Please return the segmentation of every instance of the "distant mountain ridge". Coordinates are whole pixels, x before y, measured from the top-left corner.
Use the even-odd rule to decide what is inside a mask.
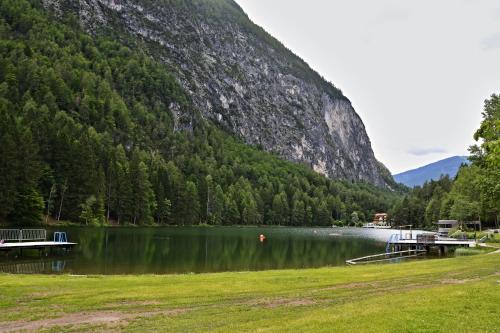
[[[422,185],[427,181],[436,180],[442,175],[449,175],[452,179],[456,175],[460,167],[464,163],[469,163],[469,162],[466,156],[453,156],[421,167],[393,175],[394,179],[399,183],[402,183],[410,187]]]

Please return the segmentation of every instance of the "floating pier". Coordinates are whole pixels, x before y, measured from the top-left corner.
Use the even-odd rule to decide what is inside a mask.
[[[47,231],[44,229],[0,229],[0,251],[10,251],[18,249],[22,252],[23,249],[28,249],[49,250],[53,248],[57,248],[70,249],[78,243],[68,242],[66,232],[55,232],[52,241],[47,241]]]
[[[407,233],[403,234],[402,230],[399,231],[401,232],[391,235],[387,242],[385,253],[373,255],[347,260],[346,264],[352,265],[361,264],[365,264],[392,260],[397,259],[415,257],[425,253],[430,252],[433,248],[438,250],[439,254],[446,254],[450,248],[463,247],[476,247],[476,241],[474,240],[446,238],[439,237],[436,233],[422,233],[414,235],[411,230]]]
[[[440,254],[445,253],[451,248],[462,247],[476,247],[476,241],[465,239],[464,240],[449,238],[444,238],[440,237],[434,233],[427,233],[417,234],[415,238],[411,233],[404,235],[400,234],[393,234],[389,239],[386,246],[386,252],[401,251],[407,249],[419,249],[429,251],[433,248],[437,248]]]

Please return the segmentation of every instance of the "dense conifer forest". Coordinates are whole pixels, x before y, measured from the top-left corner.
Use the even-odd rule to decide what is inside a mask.
[[[28,225],[44,223],[47,219],[70,221],[87,225],[118,224],[161,224],[191,225],[203,223],[222,225],[235,224],[314,225],[349,224],[369,220],[374,212],[388,210],[398,200],[398,193],[367,184],[328,179],[314,172],[307,166],[294,164],[245,144],[202,119],[192,105],[188,96],[167,69],[139,50],[113,38],[91,36],[82,31],[75,18],[56,19],[47,15],[38,1],[18,0],[0,1],[0,157],[0,223],[10,225]]]

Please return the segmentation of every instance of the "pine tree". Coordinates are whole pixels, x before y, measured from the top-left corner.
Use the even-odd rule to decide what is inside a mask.
[[[233,199],[231,195],[227,195],[225,201],[225,210],[223,222],[225,225],[229,225],[238,224],[240,219],[240,213],[238,207],[235,200]]]
[[[288,204],[287,197],[285,192],[280,192],[274,196],[272,203],[272,220],[273,224],[278,225],[287,225],[289,220],[288,211]]]
[[[187,181],[183,201],[184,201],[184,205],[185,210],[183,215],[184,219],[184,224],[191,225],[199,223],[200,211],[200,206],[196,184],[191,181]]]
[[[7,217],[14,209],[16,198],[17,189],[16,182],[18,171],[17,148],[16,139],[11,127],[14,121],[13,118],[8,115],[6,111],[0,108],[0,160],[0,219],[5,220]]]
[[[355,211],[351,213],[351,216],[350,225],[355,226],[357,225],[359,221],[359,217],[357,212]]]
[[[111,202],[112,210],[116,216],[117,222],[120,223],[130,222],[133,214],[132,209],[132,188],[130,178],[129,162],[126,156],[125,151],[122,145],[118,145],[114,154],[112,163],[113,173],[115,174],[113,183],[111,185],[114,189],[111,196]]]
[[[81,211],[80,218],[84,221],[86,225],[93,224],[97,224],[98,222],[98,218],[97,220],[95,212],[96,206],[96,200],[95,196],[91,195],[85,201],[85,202],[80,205],[81,209]]]
[[[295,226],[305,225],[304,224],[304,223],[306,219],[306,215],[305,205],[303,201],[299,199],[295,199],[293,203],[294,203],[291,216],[291,224]]]
[[[165,198],[163,200],[158,203],[157,212],[157,222],[161,224],[163,224],[170,218],[171,214],[171,203],[169,199]]]
[[[328,206],[326,201],[325,200],[321,200],[316,210],[316,224],[321,226],[325,226],[330,225],[331,221],[331,213],[328,209]]]
[[[146,165],[140,158],[140,154],[138,150],[133,151],[130,164],[131,197],[132,215],[132,224],[148,224],[152,222],[152,210],[154,210],[156,203],[151,184],[149,180],[148,170]]]
[[[215,188],[214,193],[212,197],[211,214],[210,220],[212,224],[214,224],[219,225],[223,223],[224,215],[224,210],[225,198],[224,193],[220,185],[217,185]]]
[[[19,225],[33,225],[41,223],[42,219],[43,209],[44,205],[42,196],[34,189],[28,189],[17,192],[16,197],[16,202],[14,207],[14,211],[10,214],[9,219]]]
[[[243,224],[249,225],[253,225],[260,224],[261,222],[261,218],[258,212],[258,209],[257,204],[253,197],[250,193],[246,193],[242,201],[242,220]]]

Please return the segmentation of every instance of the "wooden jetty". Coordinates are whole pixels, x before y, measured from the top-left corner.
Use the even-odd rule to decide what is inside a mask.
[[[53,248],[57,248],[70,249],[78,243],[68,242],[66,232],[54,232],[53,240],[47,241],[47,233],[45,229],[0,229],[0,251],[10,251],[18,249],[22,252],[23,249],[28,249],[49,250]]]
[[[345,262],[350,265],[372,263],[397,259],[415,257],[430,251],[433,249],[437,249],[440,255],[446,253],[450,248],[453,249],[459,247],[476,247],[476,240],[446,238],[440,237],[435,233],[422,233],[414,235],[411,230],[407,233],[403,234],[402,229],[400,232],[391,235],[387,242],[385,253],[372,255],[348,260]]]
[[[462,247],[476,247],[476,240],[445,238],[440,237],[434,233],[424,233],[415,235],[415,237],[410,233],[402,237],[401,234],[393,234],[389,239],[386,246],[386,252],[401,251],[405,249],[420,249],[428,251],[432,248],[437,248],[440,254],[445,253],[451,248]]]

